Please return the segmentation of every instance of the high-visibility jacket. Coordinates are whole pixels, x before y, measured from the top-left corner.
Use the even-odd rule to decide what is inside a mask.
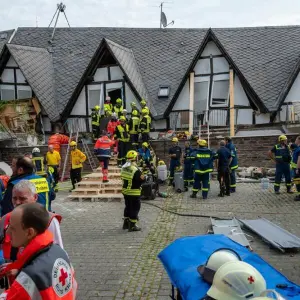
[[[38,175],[43,175],[47,172],[45,172],[44,163],[44,157],[40,156],[39,156],[34,157],[33,155],[32,160],[33,164],[34,163],[37,176]]]
[[[123,113],[123,106],[121,105],[120,107],[116,106],[114,106],[114,109],[113,107],[115,114],[116,112],[118,119]]]
[[[100,124],[100,120],[101,116],[100,116],[99,112],[94,111],[91,113],[91,117],[92,125],[97,126],[101,125]]]
[[[122,189],[122,191],[123,195],[134,196],[140,196],[141,194],[141,184],[142,182],[140,178],[141,174],[141,171],[135,166],[132,165],[127,167],[123,167],[121,171],[121,178],[123,182]]]
[[[140,121],[139,117],[135,116],[132,116],[130,120],[129,121],[129,133],[132,134],[137,134],[139,131],[139,125]]]
[[[143,106],[141,110],[146,109],[148,113],[148,115],[150,115],[150,111],[148,107],[146,106],[144,106],[144,108]],[[142,114],[141,116],[141,120],[143,118]]]
[[[46,161],[48,166],[58,166],[61,160],[61,157],[59,152],[54,150],[53,152],[48,151],[46,154]]]
[[[300,155],[300,148],[299,146],[295,149],[294,149],[292,157],[291,167],[295,169],[299,168],[298,167],[297,162],[298,162],[298,158]]]
[[[111,137],[115,134],[115,130],[117,126],[118,125],[119,125],[117,120],[110,120],[108,123],[107,128],[107,132],[110,133]]]
[[[94,148],[94,152],[97,157],[106,157],[110,158],[111,156],[111,146],[115,143],[106,136],[101,136],[96,142]]]
[[[108,111],[112,112],[113,108],[113,105],[110,103],[104,103],[104,111]]]
[[[18,250],[17,248],[13,248],[11,244],[11,239],[10,235],[6,234],[6,231],[8,227],[10,220],[11,212],[7,214],[1,218],[0,225],[0,235],[4,236],[2,244],[3,256],[6,262],[8,262],[15,261],[17,258]],[[55,218],[57,219],[60,224],[63,217],[59,215],[51,212],[49,212],[50,219],[49,222],[48,227],[54,218]]]
[[[48,141],[48,145],[53,145],[54,150],[60,152],[60,148],[62,144],[68,144],[69,142],[69,138],[68,136],[57,133],[49,137]]]
[[[53,238],[51,233],[48,230],[32,239],[29,243],[19,255],[17,260],[7,266],[3,271],[4,274],[11,270],[15,269],[19,270],[19,272],[11,287],[0,295],[0,299],[5,299],[10,300],[17,299],[28,300],[45,299],[75,300],[77,288],[77,283],[74,276],[74,270],[67,254],[59,245],[53,244]]]
[[[151,117],[149,115],[145,115],[142,119],[140,123],[140,127],[139,128],[142,134],[143,133],[149,133],[151,128]]]
[[[289,164],[291,160],[291,158],[290,149],[288,145],[283,145],[283,146],[280,144],[276,144],[271,151],[274,153],[275,157],[276,164],[277,163],[285,163]]]
[[[71,150],[71,159],[72,169],[82,168],[83,167],[82,163],[86,160],[86,155],[78,149],[76,148],[75,150]]]
[[[128,124],[125,124],[125,126],[119,125],[116,127],[116,131],[115,135],[118,140],[124,142],[128,142],[129,140],[129,128]]]
[[[194,159],[194,172],[198,174],[202,174],[209,173],[213,171],[213,161],[215,158],[215,153],[213,152],[209,149],[205,147],[202,147],[197,149],[191,154],[193,161]]]
[[[137,118],[140,114],[139,110],[136,108],[135,108],[133,109],[132,110],[131,114],[133,115],[134,110],[136,113]]]
[[[15,185],[20,181],[26,179],[24,180],[28,180],[34,183],[38,194],[38,198],[37,202],[44,206],[48,211],[49,209],[49,195],[50,189],[48,181],[45,178],[35,174],[32,174],[25,177],[19,178],[18,178],[12,181],[12,184]]]
[[[237,169],[238,167],[238,160],[236,147],[234,146],[232,142],[229,142],[226,146],[226,147],[231,153],[232,160],[230,165],[230,169],[233,170]]]

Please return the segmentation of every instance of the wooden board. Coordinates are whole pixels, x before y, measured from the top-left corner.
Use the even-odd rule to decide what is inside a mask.
[[[103,173],[90,173],[92,174],[85,175],[82,179],[82,181],[89,180],[100,180],[98,181],[102,180],[103,175],[101,174]],[[112,174],[108,174],[108,178],[109,180],[111,179],[120,178],[120,173],[110,173]]]
[[[89,195],[85,196],[81,195],[76,195],[78,196],[72,195],[71,195],[67,197],[72,200],[81,202],[85,201],[90,202],[118,202],[122,201],[124,197],[123,196],[122,194],[101,194],[97,195]]]
[[[109,182],[105,183],[99,180],[99,181],[94,180],[92,181],[88,180],[82,181],[76,184],[76,187],[81,188],[96,188],[101,189],[99,188],[104,188],[107,186],[122,186],[122,181],[118,179],[110,179]]]
[[[109,166],[108,170],[109,174],[112,173],[120,173],[120,168],[116,167],[111,167]],[[94,169],[94,173],[102,173],[102,168],[98,167],[100,168],[97,168],[95,171]]]

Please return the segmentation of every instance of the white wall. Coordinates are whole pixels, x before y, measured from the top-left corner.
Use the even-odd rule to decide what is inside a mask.
[[[125,81],[125,88],[126,104],[126,109],[129,114],[131,111],[131,107],[130,103],[133,102],[135,102],[137,106],[138,109],[141,110],[141,107],[139,102],[132,91],[128,84]]]
[[[153,121],[153,127],[156,129],[154,130],[158,130],[162,129],[166,130],[167,126],[166,120],[164,119],[160,120]]]
[[[258,114],[255,116],[256,120],[256,124],[269,124],[270,122],[270,114],[268,113],[260,113],[262,114]]]
[[[172,110],[174,111],[179,110],[189,110],[189,79],[188,79],[185,84],[181,92],[178,97],[174,106]]]
[[[237,124],[244,125],[251,125],[253,122],[252,116],[253,114],[253,110],[251,109],[239,109],[237,114],[237,110],[235,110],[235,111],[237,115]]]
[[[229,65],[227,61],[224,57],[215,57],[217,58],[213,58],[213,71],[214,73],[223,72],[229,72]]]
[[[14,82],[14,71],[11,69],[4,69],[1,76],[2,82],[14,83],[12,82]]]
[[[123,79],[124,74],[123,73],[119,66],[112,66],[114,67],[110,67],[111,80],[119,80]]]
[[[108,71],[107,67],[103,67],[105,68],[98,68],[95,73],[94,77],[94,81],[108,81]]]
[[[250,106],[250,104],[245,92],[239,79],[237,75],[235,76],[234,85],[234,99],[235,105],[248,106]]]
[[[291,88],[284,102],[286,103],[289,102],[300,102],[300,75],[299,73]]]
[[[199,59],[194,68],[195,75],[204,74],[210,74],[210,59]]]
[[[11,55],[8,61],[6,66],[13,67],[18,67],[17,63],[16,62],[12,56]]]
[[[86,115],[86,109],[85,92],[85,88],[83,88],[72,110],[71,115]]]
[[[49,118],[47,117],[42,117],[43,127],[45,132],[51,132],[52,128],[51,130],[51,123]]]
[[[220,55],[221,53],[217,46],[216,45],[213,41],[209,41],[211,42],[208,42],[206,46],[201,55],[202,56],[216,55]]]

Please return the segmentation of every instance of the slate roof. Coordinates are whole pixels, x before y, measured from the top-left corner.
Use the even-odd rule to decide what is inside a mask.
[[[2,51],[2,48],[3,50],[5,44],[8,42],[14,32],[14,30],[8,30],[4,31],[0,31],[0,55]]]
[[[151,111],[154,116],[163,115],[193,62],[208,32],[208,29],[186,29],[120,28],[57,28],[53,44],[49,44],[52,28],[19,28],[12,41],[15,44],[48,49],[52,52],[56,97],[59,114],[63,113],[76,87],[103,39],[107,40],[108,45],[137,89],[141,97],[146,92],[153,106]],[[246,80],[259,100],[267,110],[272,111],[277,110],[297,72],[300,50],[300,26],[280,27],[229,28],[221,29],[210,29]],[[168,99],[162,100],[157,97],[159,85],[170,85],[170,95]]]
[[[55,121],[59,119],[59,115],[55,99],[54,71],[53,67],[52,56],[47,50],[43,48],[31,47],[11,44],[7,44],[7,47],[20,68],[26,79],[44,108],[47,114],[51,120]]]

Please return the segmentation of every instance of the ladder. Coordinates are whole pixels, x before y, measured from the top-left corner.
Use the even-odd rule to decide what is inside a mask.
[[[83,139],[82,142],[83,149],[88,159],[90,166],[93,171],[97,169],[97,166],[93,158],[93,154],[92,154],[88,145]]]

